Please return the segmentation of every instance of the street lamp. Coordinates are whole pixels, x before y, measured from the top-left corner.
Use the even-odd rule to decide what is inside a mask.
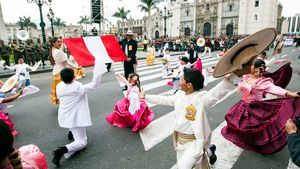
[[[166,27],[166,20],[171,17],[173,16],[172,11],[171,13],[168,9],[168,12],[166,6],[164,6],[163,12],[161,9],[160,14],[160,16],[163,17],[164,21],[164,36],[166,37],[167,28]]]
[[[54,13],[51,7],[50,6],[49,13],[48,12],[47,16],[51,23],[51,27],[52,39],[54,36],[54,29],[53,25]]]
[[[41,20],[40,24],[42,31],[42,33],[43,43],[46,44],[46,38],[45,31],[44,27],[45,29],[45,24],[43,20],[42,7],[43,4],[50,5],[52,1],[53,0],[27,0],[28,3],[36,3],[38,5],[40,14],[40,20]]]

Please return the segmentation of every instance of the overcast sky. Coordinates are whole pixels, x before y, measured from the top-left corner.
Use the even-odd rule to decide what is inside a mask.
[[[90,0],[53,0],[52,6],[55,16],[61,18],[69,24],[76,24],[79,20],[79,16],[86,15],[90,16]],[[20,16],[30,16],[32,20],[36,23],[40,23],[38,6],[35,4],[28,4],[26,0],[0,0],[4,17],[4,21],[7,22],[14,23],[18,21]],[[131,10],[130,16],[134,18],[138,18],[138,19],[142,18],[145,14],[140,12],[140,9],[136,8],[139,3],[139,0],[121,0],[123,1],[115,0],[104,0],[104,9],[106,12],[105,17],[112,21],[113,25],[117,20],[111,16],[117,9],[117,7],[125,6],[125,9]],[[279,0],[283,5],[283,16],[292,16],[296,14],[296,13],[300,13],[300,0]],[[48,22],[46,16],[48,12],[49,8],[47,5],[44,5],[43,8],[44,19]]]

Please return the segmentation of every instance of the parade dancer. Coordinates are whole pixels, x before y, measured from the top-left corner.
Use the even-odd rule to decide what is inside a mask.
[[[300,114],[300,110],[294,109],[294,105],[300,104],[300,100],[292,97],[300,97],[296,92],[291,92],[274,85],[272,79],[263,77],[263,73],[266,68],[266,64],[262,59],[257,59],[251,69],[251,74],[245,75],[238,86],[238,90],[242,95],[242,100],[232,107],[227,113],[225,117],[228,125],[222,129],[222,135],[228,140],[232,142],[236,145],[244,149],[265,154],[272,154],[282,149],[286,143],[287,139],[287,134],[284,128],[285,122],[290,118],[294,118]],[[268,100],[261,101],[264,93],[269,93],[287,98]]]
[[[52,55],[54,63],[52,74],[53,76],[53,81],[51,87],[51,89],[50,100],[53,105],[55,105],[59,104],[59,101],[56,94],[56,87],[59,82],[61,82],[60,71],[65,68],[68,67],[70,67],[74,69],[78,69],[78,67],[77,67],[70,62],[67,58],[67,56],[62,50],[62,41],[60,38],[56,37],[53,37],[51,41],[52,51]]]
[[[17,135],[17,131],[14,128],[14,124],[12,120],[8,117],[7,104],[5,104],[11,102],[15,100],[22,95],[23,92],[23,88],[19,88],[21,89],[14,95],[7,97],[5,97],[5,93],[2,92],[0,88],[0,120],[2,120],[9,126],[11,133],[15,136]],[[0,83],[1,84],[3,84],[3,82]]]
[[[87,93],[95,89],[100,83],[101,77],[105,70],[105,65],[102,61],[101,64],[96,63],[94,68],[93,75],[93,81],[85,85],[75,80],[74,70],[70,68],[65,68],[60,72],[60,76],[62,80],[57,86],[56,93],[57,91],[57,96],[60,101],[58,112],[58,121],[60,127],[68,129],[73,135],[74,141],[71,143],[61,147],[56,148],[53,152],[54,157],[53,157],[52,161],[56,166],[60,167],[60,160],[63,155],[68,158],[76,152],[85,148],[87,144],[86,127],[92,126],[89,107],[88,102]]]
[[[74,69],[74,73],[77,80],[78,79],[85,77],[85,69],[79,66],[79,65],[72,55],[70,55],[69,59],[71,64],[77,67],[79,69]]]
[[[212,45],[212,43],[209,37],[206,37],[205,42],[205,50],[202,55],[202,59],[204,57],[206,52],[208,51],[209,53],[209,57],[212,57],[211,51]]]
[[[149,108],[144,100],[145,99],[139,99],[138,94],[141,90],[139,77],[138,74],[132,73],[134,74],[129,74],[128,80],[127,80],[123,77],[119,75],[118,76],[128,87],[127,94],[126,92],[126,97],[116,102],[115,108],[113,112],[110,114],[106,116],[106,121],[112,125],[117,127],[124,128],[128,127],[132,128],[132,131],[137,132],[141,130],[151,123],[151,122],[154,118],[154,112]]]
[[[232,91],[235,87],[231,82],[237,77],[232,73],[228,78],[228,80],[224,80],[219,84],[209,91],[202,91],[204,79],[200,71],[196,69],[184,68],[183,75],[180,79],[180,90],[174,95],[167,96],[153,95],[149,95],[142,92],[140,94],[140,98],[145,98],[149,102],[154,104],[163,105],[174,106],[175,118],[169,126],[174,130],[173,139],[174,146],[177,153],[177,158],[176,169],[188,169],[197,168],[204,169],[209,168],[208,156],[210,158],[210,163],[213,164],[216,160],[215,152],[216,148],[215,146],[210,146],[210,141],[211,131],[206,113],[206,111],[214,105],[218,101],[224,97],[228,92]],[[244,69],[240,70],[244,72]]]
[[[146,58],[146,65],[149,66],[154,65],[155,59],[155,49],[154,47],[150,42],[147,49]]]

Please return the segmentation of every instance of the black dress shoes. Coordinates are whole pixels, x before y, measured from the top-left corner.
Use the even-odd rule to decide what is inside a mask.
[[[217,157],[215,153],[216,149],[216,147],[213,143],[212,145],[210,145],[207,147],[211,150],[212,154],[209,158],[209,162],[212,166],[217,160]]]
[[[53,151],[53,156],[52,163],[56,165],[56,167],[60,167],[60,160],[63,155],[68,152],[68,150],[65,146],[63,147],[59,147],[54,150]]]

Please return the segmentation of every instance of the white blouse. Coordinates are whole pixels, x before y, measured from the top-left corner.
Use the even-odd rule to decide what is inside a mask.
[[[53,47],[52,52],[53,58],[55,62],[55,64],[53,68],[52,74],[55,75],[59,73],[62,69],[66,68],[67,55],[61,50],[54,48]]]

